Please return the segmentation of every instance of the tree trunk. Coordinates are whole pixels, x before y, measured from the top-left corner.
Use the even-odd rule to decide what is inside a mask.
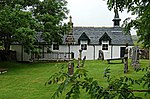
[[[10,49],[10,41],[11,37],[12,36],[9,35],[5,36],[4,43],[4,47],[6,52],[8,52]]]
[[[5,59],[4,60],[6,61],[11,60],[10,53],[9,54],[10,47],[10,43],[11,35],[6,35],[8,36],[5,36],[4,42],[5,54]]]
[[[149,48],[149,66],[150,64],[150,46]]]

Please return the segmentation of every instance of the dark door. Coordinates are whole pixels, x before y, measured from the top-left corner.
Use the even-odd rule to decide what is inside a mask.
[[[124,57],[125,51],[125,47],[121,47],[120,50],[120,57]]]
[[[71,59],[74,59],[74,54],[75,53],[71,52]]]

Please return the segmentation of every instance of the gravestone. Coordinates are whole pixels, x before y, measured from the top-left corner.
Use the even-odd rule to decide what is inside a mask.
[[[79,52],[78,64],[77,68],[80,68],[81,67],[81,63],[82,53],[82,49],[80,49]]]
[[[82,61],[81,67],[84,67],[85,59],[86,61],[86,57],[85,55]]]
[[[126,43],[125,53],[124,58],[125,62],[124,60],[124,73],[127,73],[128,71],[128,43]]]
[[[132,57],[131,64],[134,68],[135,70],[139,68],[140,68],[139,59],[139,47],[137,46],[135,47],[133,47],[132,50]]]
[[[132,48],[130,48],[129,51],[129,58],[132,58]]]
[[[104,54],[102,50],[99,50],[99,58],[97,59],[101,60],[104,60]]]
[[[68,67],[68,73],[69,75],[73,75],[74,73],[74,63],[69,62]]]

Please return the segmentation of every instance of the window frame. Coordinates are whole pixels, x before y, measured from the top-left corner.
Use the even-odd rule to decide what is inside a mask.
[[[53,44],[53,50],[59,50],[59,44]]]
[[[87,44],[81,44],[81,49],[83,50],[87,50]]]
[[[104,51],[108,51],[108,44],[102,44],[102,50]]]

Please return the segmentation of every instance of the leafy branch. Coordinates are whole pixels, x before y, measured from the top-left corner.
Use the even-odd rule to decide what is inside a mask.
[[[102,99],[100,98],[109,99],[117,98],[120,99],[141,99],[141,97],[139,97],[135,96],[133,92],[149,92],[150,90],[150,77],[149,79],[150,73],[148,68],[144,69],[140,69],[136,71],[138,71],[142,70],[142,71],[146,70],[147,71],[145,75],[141,78],[137,80],[124,76],[113,80],[111,77],[110,73],[110,69],[111,68],[107,67],[104,72],[104,76],[106,79],[106,83],[107,81],[108,85],[105,89],[103,86],[100,86],[98,81],[93,79],[92,76],[90,79],[88,76],[88,71],[83,68],[78,68],[72,76],[68,75],[68,73],[60,72],[53,74],[47,83],[49,84],[53,84],[55,83],[59,84],[59,85],[52,97],[53,98],[59,97],[60,94],[65,90],[66,86],[71,85],[71,87],[69,91],[68,91],[66,95],[66,99],[70,99],[71,98],[76,99],[80,97],[81,91],[79,90],[83,89],[86,93],[88,93],[92,99]],[[133,90],[131,89],[133,84],[137,84],[139,85],[143,84],[143,87],[147,86],[148,90]]]

